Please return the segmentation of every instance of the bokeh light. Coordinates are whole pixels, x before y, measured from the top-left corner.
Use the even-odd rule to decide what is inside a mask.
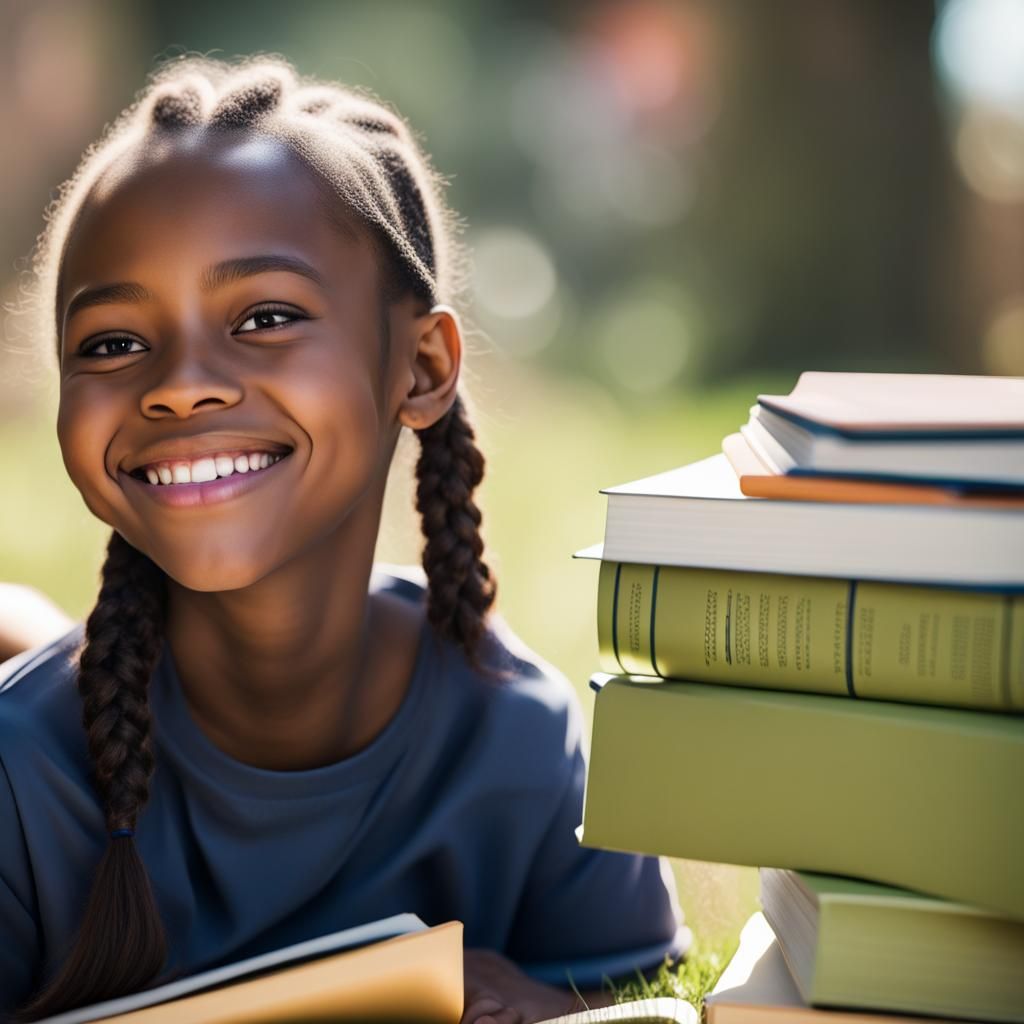
[[[690,174],[679,158],[664,148],[638,145],[619,153],[604,165],[601,181],[608,207],[626,219],[644,227],[666,227],[678,222],[690,207],[694,198],[695,186]]]
[[[962,117],[956,141],[957,163],[967,183],[983,198],[996,202],[1024,202],[1024,118],[1018,119],[1001,112],[972,107]]]
[[[483,326],[490,330],[498,346],[516,355],[534,354],[547,346],[554,338],[562,320],[562,305],[554,263],[549,252],[537,237],[521,229],[513,227],[495,227],[481,232],[472,243],[472,279],[475,310]]]
[[[649,395],[672,388],[686,364],[696,341],[696,319],[692,307],[687,303],[674,282],[648,282],[642,287],[615,298],[596,311],[593,320],[593,334],[596,347],[610,372],[620,385],[635,393]]]
[[[947,0],[941,7],[934,36],[934,44],[940,75],[953,93],[963,102],[983,103],[1013,111],[1024,119],[1024,4],[1019,0]]]
[[[1024,292],[1014,296],[998,311],[985,336],[984,343],[984,355],[987,369],[990,373],[1009,376],[1024,376]]]
[[[474,287],[477,301],[488,311],[504,318],[514,319],[533,315],[549,301],[554,293],[556,281],[554,266],[548,252],[536,238],[521,229],[513,228],[496,228],[483,233],[474,246]]]

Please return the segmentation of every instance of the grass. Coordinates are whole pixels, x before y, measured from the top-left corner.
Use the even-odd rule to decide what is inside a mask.
[[[712,990],[736,949],[738,940],[718,942],[706,947],[696,940],[686,961],[674,966],[666,959],[653,978],[645,978],[638,973],[638,980],[618,986],[608,985],[618,1003],[657,997],[673,997],[689,1002],[697,1010],[698,1014],[702,1014],[704,997]]]
[[[499,581],[498,611],[533,650],[568,676],[579,695],[589,737],[593,706],[586,682],[597,667],[595,615],[597,564],[571,559],[571,553],[602,538],[605,501],[598,489],[651,474],[717,452],[722,437],[743,422],[758,391],[789,391],[791,379],[737,381],[727,387],[681,394],[624,407],[599,385],[581,378],[553,380],[491,354],[477,357],[470,386],[471,410],[488,471],[479,492],[487,559]],[[110,530],[91,516],[67,478],[55,438],[55,395],[51,386],[29,400],[20,392],[18,405],[0,400],[0,408],[20,408],[17,418],[0,421],[0,477],[4,482],[4,501],[0,503],[0,579],[35,584],[77,619],[85,616],[94,600],[102,549]],[[675,973],[655,982],[666,995],[685,990],[698,997],[758,900],[755,869],[673,860],[672,865],[682,907],[698,941],[694,956]],[[379,561],[418,562],[421,538],[414,507],[415,440],[406,436],[394,461],[376,552]],[[665,814],[687,815],[685,790],[666,787],[663,799]]]

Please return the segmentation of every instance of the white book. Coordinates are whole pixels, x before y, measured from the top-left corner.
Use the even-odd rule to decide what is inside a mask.
[[[695,463],[601,491],[609,497],[603,547],[588,549],[589,556],[639,564],[672,565],[802,575],[925,583],[961,587],[1024,589],[1024,513],[1017,509],[795,501],[745,497],[728,460],[720,453]]]
[[[941,435],[948,437],[996,437],[1024,439],[1024,378],[950,374],[928,374],[803,371],[789,395],[757,395],[760,404],[811,425],[859,436],[874,435],[902,436]]]

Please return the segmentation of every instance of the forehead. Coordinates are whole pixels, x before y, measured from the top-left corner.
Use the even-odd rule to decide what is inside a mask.
[[[68,238],[61,267],[61,293],[66,299],[77,287],[155,270],[165,277],[178,274],[195,278],[206,265],[233,257],[276,252],[297,255],[330,276],[337,272],[373,274],[375,263],[372,242],[353,214],[344,212],[341,200],[330,196],[305,163],[284,144],[270,137],[250,136],[186,139],[130,152],[102,175],[84,200]]]

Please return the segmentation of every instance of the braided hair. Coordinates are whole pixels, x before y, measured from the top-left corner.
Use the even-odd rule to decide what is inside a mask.
[[[232,63],[200,56],[177,57],[152,73],[146,87],[91,148],[46,211],[46,224],[33,257],[41,333],[51,335],[59,361],[61,341],[57,318],[62,305],[60,269],[68,238],[85,197],[107,168],[136,146],[195,132],[259,132],[282,140],[312,169],[327,214],[344,225],[343,214],[354,213],[369,228],[384,265],[382,296],[390,300],[410,292],[432,305],[458,292],[454,215],[441,202],[439,180],[402,118],[367,94],[333,83],[299,76],[285,57],[262,54]],[[131,992],[154,982],[168,953],[165,933],[145,869],[133,838],[155,765],[150,733],[148,686],[164,640],[167,581],[162,570],[114,530],[108,543],[98,599],[86,622],[82,643],[75,657],[89,753],[110,839],[98,865],[78,934],[56,977],[19,1012],[18,1020],[27,1021]],[[480,654],[487,616],[496,596],[496,581],[482,557],[481,513],[472,496],[484,473],[484,459],[476,444],[463,393],[458,394],[445,416],[419,431],[416,500],[425,540],[422,559],[427,578],[427,615],[436,632],[460,646],[473,666],[487,676],[503,677],[503,670],[484,664]]]

